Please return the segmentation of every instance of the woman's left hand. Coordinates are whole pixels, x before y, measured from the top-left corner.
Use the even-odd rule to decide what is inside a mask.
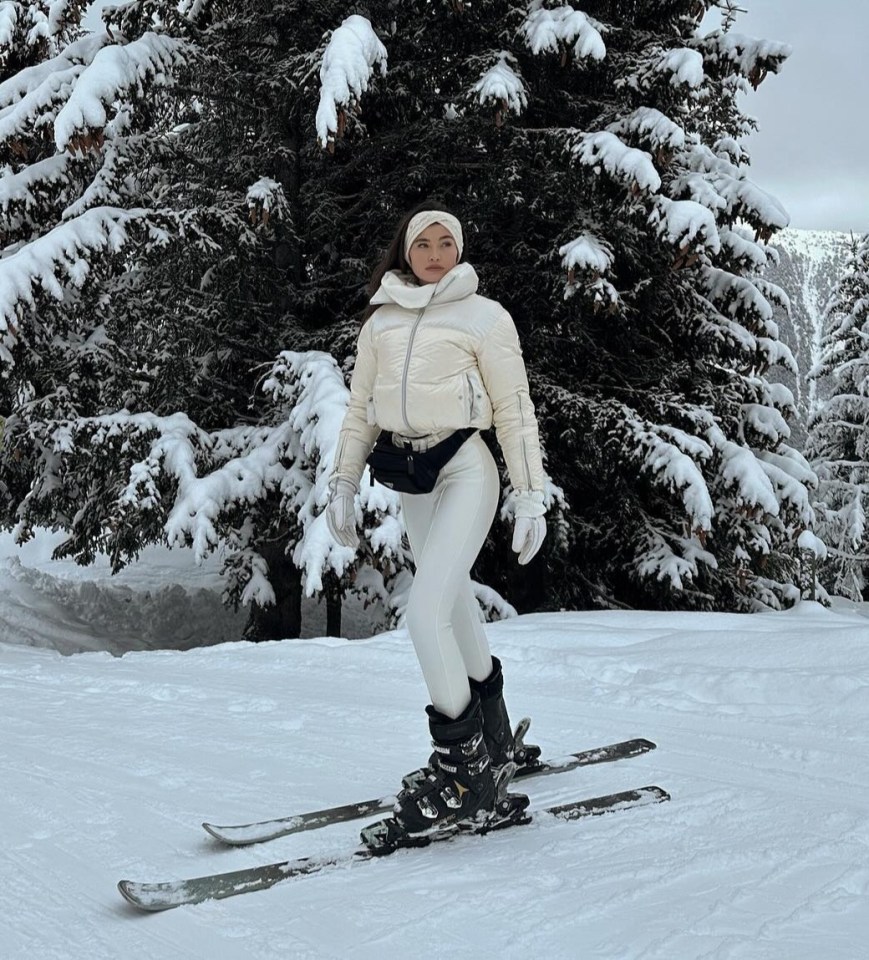
[[[513,551],[519,553],[518,562],[521,566],[527,564],[539,550],[546,535],[546,522],[544,516],[532,517],[520,517],[515,518],[512,546]]]

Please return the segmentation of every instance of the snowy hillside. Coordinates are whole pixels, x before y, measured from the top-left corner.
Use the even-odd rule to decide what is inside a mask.
[[[219,643],[202,649],[68,655],[31,644],[42,634],[59,647],[66,631],[77,650],[136,630],[126,610],[144,601],[148,567],[139,565],[137,585],[127,595],[98,570],[63,584],[44,567],[39,578],[6,560],[0,650],[3,875],[0,891],[0,956],[14,960],[240,960],[432,958],[458,954],[483,958],[617,960],[860,960],[869,939],[869,621],[865,607],[843,606],[833,612],[807,602],[786,613],[749,616],[630,612],[556,613],[516,618],[486,627],[504,666],[511,712],[533,714],[532,732],[550,756],[640,735],[658,742],[649,756],[523,784],[536,806],[657,782],[672,793],[670,803],[576,823],[539,820],[527,827],[281,883],[270,890],[153,915],[134,913],[114,888],[118,879],[170,880],[308,854],[338,853],[356,844],[358,821],[245,849],[221,849],[200,830],[199,821],[244,822],[382,794],[429,754],[422,707],[427,698],[410,642],[403,629],[358,642],[314,638],[265,644]],[[157,593],[140,610],[167,623],[194,618],[199,600],[178,566],[178,588]],[[154,581],[168,587],[170,564],[153,554]],[[86,640],[92,611],[97,611],[90,645]]]
[[[789,229],[777,233],[772,244],[780,250],[780,264],[767,269],[766,276],[784,289],[790,299],[792,310],[790,318],[778,309],[776,320],[780,327],[781,337],[791,349],[797,361],[800,373],[797,378],[786,372],[776,372],[775,378],[787,384],[794,393],[799,413],[793,436],[794,445],[802,449],[805,433],[805,424],[816,394],[817,385],[806,377],[819,354],[823,311],[834,284],[844,266],[849,235],[841,232]],[[821,384],[821,397],[825,387]]]

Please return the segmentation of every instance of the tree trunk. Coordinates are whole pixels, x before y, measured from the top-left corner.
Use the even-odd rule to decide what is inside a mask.
[[[291,557],[284,552],[287,545],[286,538],[259,545],[259,551],[268,564],[269,579],[275,591],[276,603],[267,607],[252,603],[250,617],[244,631],[244,638],[253,641],[278,640],[288,638],[299,638],[301,633],[301,572],[292,562]]]
[[[342,592],[339,579],[334,574],[330,573],[324,576],[324,591],[326,602],[327,621],[326,626],[326,635],[332,637],[341,637],[342,605]]]

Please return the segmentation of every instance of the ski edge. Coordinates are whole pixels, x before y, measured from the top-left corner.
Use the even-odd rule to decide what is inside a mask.
[[[394,794],[380,798],[276,819],[236,825],[219,825],[206,821],[200,825],[213,838],[224,844],[232,846],[248,846],[272,841],[295,833],[391,811],[397,799]],[[545,769],[519,770],[514,781],[567,772],[581,767],[629,759],[646,754],[657,748],[657,744],[645,738],[635,738],[545,761]],[[250,831],[260,828],[260,833],[255,836],[246,835],[243,831]]]
[[[279,862],[222,874],[209,875],[184,881],[171,881],[167,883],[142,883],[126,880],[119,881],[117,886],[124,899],[135,908],[147,912],[160,912],[180,906],[191,905],[213,899],[220,899],[271,887],[283,880],[319,872],[330,867],[383,858],[362,847],[350,853],[324,858],[304,858]],[[552,818],[570,821],[660,803],[672,799],[667,791],[656,785],[643,787],[594,798],[588,798],[534,811],[533,817],[547,815]],[[195,892],[185,895],[184,888],[195,888],[196,886],[209,888],[205,894]],[[452,834],[443,838],[447,839],[460,834]],[[160,894],[168,895],[161,900]]]

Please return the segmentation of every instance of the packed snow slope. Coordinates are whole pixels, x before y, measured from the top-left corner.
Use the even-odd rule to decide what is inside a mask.
[[[313,638],[256,645],[230,641],[196,649],[61,654],[64,629],[74,649],[87,649],[87,609],[101,613],[95,636],[110,637],[113,601],[118,625],[133,634],[130,607],[167,623],[193,615],[189,583],[145,599],[120,591],[106,573],[53,578],[45,564],[35,577],[11,557],[0,571],[0,702],[2,706],[0,820],[3,824],[0,953],[4,960],[259,960],[467,957],[595,960],[862,960],[869,955],[869,625],[865,607],[843,605],[832,611],[808,602],[789,612],[754,616],[632,612],[559,613],[521,617],[486,627],[503,664],[511,713],[533,715],[532,732],[548,757],[641,735],[657,742],[658,749],[645,757],[522,784],[537,806],[654,783],[672,792],[669,803],[573,823],[540,819],[528,826],[286,881],[267,891],[151,915],[137,913],[118,895],[117,879],[169,880],[300,856],[338,853],[355,845],[361,820],[248,848],[222,848],[199,828],[200,821],[244,822],[382,795],[429,755],[424,713],[426,690],[404,629],[360,641]],[[76,613],[63,623],[64,604]]]

